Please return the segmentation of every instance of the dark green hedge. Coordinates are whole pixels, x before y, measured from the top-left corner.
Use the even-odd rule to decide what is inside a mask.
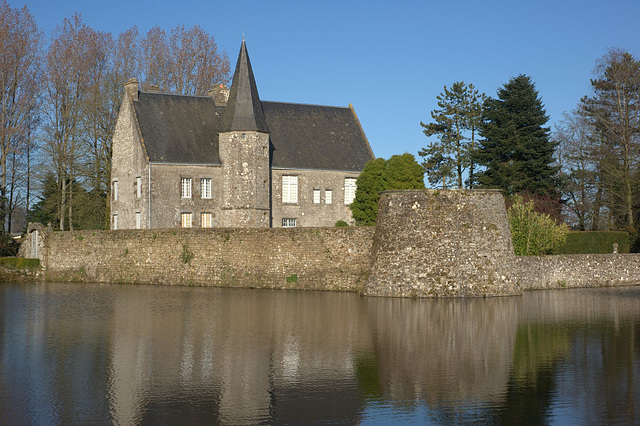
[[[556,254],[588,254],[609,253],[613,253],[613,243],[618,243],[618,253],[629,253],[630,244],[629,243],[629,233],[621,231],[570,231],[567,236],[566,243],[557,250]]]

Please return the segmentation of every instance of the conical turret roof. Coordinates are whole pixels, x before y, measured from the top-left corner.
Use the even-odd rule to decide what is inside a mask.
[[[257,89],[246,46],[245,40],[243,39],[233,78],[232,85],[227,103],[221,128],[221,132],[240,131],[255,131],[269,133]]]

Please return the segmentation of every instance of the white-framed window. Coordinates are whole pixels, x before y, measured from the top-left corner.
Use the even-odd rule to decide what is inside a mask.
[[[181,215],[181,227],[184,228],[191,228],[192,226],[192,213],[188,212],[182,212]]]
[[[118,181],[116,180],[114,180],[112,184],[112,193],[113,199],[114,201],[118,201]]]
[[[282,227],[285,228],[296,227],[296,222],[298,221],[294,218],[283,218],[282,221]]]
[[[298,176],[282,176],[282,203],[298,203]]]
[[[181,198],[191,198],[192,190],[192,179],[190,178],[181,178]]]
[[[331,189],[327,189],[326,191],[325,189],[325,203],[328,204],[332,204],[332,191]]]
[[[212,213],[210,212],[202,212],[201,215],[201,227],[204,228],[211,228],[212,226]]]
[[[313,192],[313,202],[314,204],[318,204],[321,202],[320,195],[320,189],[314,189]]]
[[[205,199],[209,199],[212,198],[211,193],[211,178],[201,178],[201,198]]]
[[[140,176],[136,177],[136,194],[137,198],[141,198],[141,187],[142,181]]]
[[[136,212],[135,215],[135,227],[136,229],[140,229],[141,227],[141,214],[140,212]]]
[[[349,205],[352,203],[355,198],[356,188],[356,178],[345,178],[344,191],[344,204]]]
[[[112,217],[112,228],[113,230],[117,230],[118,228],[118,216],[117,214],[113,214]]]

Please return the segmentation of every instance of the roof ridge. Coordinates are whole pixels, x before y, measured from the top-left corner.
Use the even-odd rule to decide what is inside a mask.
[[[322,107],[327,108],[336,108],[349,109],[349,106],[324,105],[322,104],[315,104],[296,102],[274,101],[262,101],[262,103],[281,104],[295,105],[306,106]]]
[[[165,92],[145,91],[140,90],[140,93],[152,95],[162,95],[178,97],[197,98],[211,99],[213,102],[213,98],[211,96],[203,95],[193,95],[181,94]]]

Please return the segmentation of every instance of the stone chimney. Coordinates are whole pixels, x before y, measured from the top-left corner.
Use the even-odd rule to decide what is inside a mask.
[[[212,97],[214,101],[217,106],[226,106],[229,96],[230,91],[225,85],[221,84],[220,85],[211,89],[207,92],[207,96]]]
[[[154,84],[152,84],[148,86],[148,92],[159,93],[159,86]]]
[[[132,78],[125,83],[125,91],[128,96],[134,101],[138,101],[138,96],[139,84],[137,80],[138,79]]]

